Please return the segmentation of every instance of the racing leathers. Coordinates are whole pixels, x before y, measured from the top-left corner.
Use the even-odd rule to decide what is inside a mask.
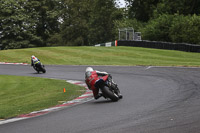
[[[41,61],[36,57],[31,57],[31,67],[32,65],[34,69],[36,69],[36,65]]]
[[[95,87],[96,82],[103,76],[108,75],[108,74],[107,72],[93,71],[89,71],[85,73],[85,81],[89,89],[92,90],[94,98],[97,99],[103,95],[99,93],[99,88]]]

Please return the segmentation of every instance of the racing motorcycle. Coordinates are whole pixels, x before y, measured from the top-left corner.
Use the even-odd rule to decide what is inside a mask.
[[[41,72],[46,73],[46,70],[44,65],[39,61],[39,62],[32,67],[39,73]]]
[[[108,75],[104,76],[97,81],[96,83],[96,87],[98,87],[102,93],[102,94],[105,99],[109,99],[108,98],[115,102],[122,98],[122,94],[121,96],[120,91],[116,83],[114,83],[113,79],[112,81],[112,77],[111,75]]]

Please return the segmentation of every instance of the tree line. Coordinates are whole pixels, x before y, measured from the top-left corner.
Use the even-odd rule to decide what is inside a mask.
[[[136,19],[138,21],[143,22],[142,28],[140,24],[137,29],[139,29],[142,33],[142,38],[147,40],[156,41],[162,41],[180,43],[185,43],[200,44],[200,9],[200,0],[146,0],[126,0],[129,4],[128,17],[130,19]]]
[[[0,0],[0,44],[2,44],[3,49],[22,48],[48,46],[56,46],[60,45],[71,46],[81,46],[92,45],[104,42],[112,41],[118,39],[118,28],[133,27],[137,31],[142,31],[142,38],[148,40],[160,41],[183,42],[200,44],[200,39],[199,35],[200,27],[200,6],[200,0],[155,0],[125,0],[126,4],[126,8],[119,8],[116,0],[37,0]]]

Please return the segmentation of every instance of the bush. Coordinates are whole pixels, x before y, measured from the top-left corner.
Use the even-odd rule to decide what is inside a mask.
[[[180,15],[182,16],[177,16],[174,20],[170,29],[170,37],[173,43],[174,42],[180,42],[196,44],[200,44],[200,16],[195,15],[191,16],[186,16]]]
[[[191,16],[185,16],[176,14],[174,15],[168,15],[164,14],[155,19],[149,21],[145,27],[141,29],[142,34],[142,38],[145,40],[156,41],[162,41],[180,43],[185,43],[200,44],[200,16],[195,15]]]
[[[47,46],[61,46],[62,45],[61,41],[62,39],[60,34],[56,33],[56,34],[50,36],[50,37],[47,41]]]
[[[158,41],[171,41],[169,37],[169,31],[172,24],[173,18],[174,18],[173,15],[162,15],[155,19],[149,21],[146,26],[142,29],[141,30],[142,34],[142,38],[145,40]]]

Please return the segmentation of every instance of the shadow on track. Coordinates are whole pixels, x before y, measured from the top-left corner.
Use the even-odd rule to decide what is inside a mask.
[[[100,104],[111,103],[116,103],[111,100],[102,100],[100,101],[96,101],[92,103],[96,104]]]

